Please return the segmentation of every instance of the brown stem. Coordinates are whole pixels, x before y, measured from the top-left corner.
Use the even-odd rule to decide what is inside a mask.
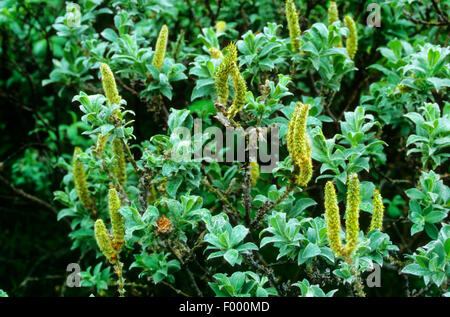
[[[436,10],[438,14],[441,18],[443,21],[448,22],[448,18],[447,15],[444,14],[439,6],[439,5],[436,0],[432,0],[433,5]]]
[[[407,17],[410,20],[416,24],[421,24],[433,26],[445,26],[450,25],[450,23],[449,21],[439,22],[431,22],[417,19],[413,17],[411,13],[405,10],[403,10],[403,12]]]
[[[0,182],[2,183],[8,188],[15,194],[25,199],[35,203],[43,207],[52,212],[56,215],[58,214],[58,211],[52,206],[48,203],[32,195],[27,193],[20,189],[16,188],[9,183],[7,179],[5,179],[1,174],[0,176]],[[68,221],[64,219],[67,224],[70,225]]]
[[[278,284],[277,280],[274,274],[272,269],[268,267],[267,266],[261,256],[257,259],[255,257],[251,252],[251,254],[244,255],[248,261],[255,269],[255,270],[260,272],[267,276],[271,285],[277,290],[278,294],[283,296],[285,295],[284,293]]]
[[[295,186],[295,182],[291,182],[282,196],[275,202],[271,203],[267,203],[261,206],[257,212],[254,220],[250,223],[250,227],[252,228],[253,226],[261,224],[260,223],[260,222],[266,213],[277,206],[287,198],[292,190],[293,190]]]

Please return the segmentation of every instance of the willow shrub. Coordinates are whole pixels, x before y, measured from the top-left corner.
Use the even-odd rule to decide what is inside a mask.
[[[71,220],[72,248],[83,254],[81,285],[98,295],[281,296],[413,295],[417,294],[446,295],[450,264],[449,187],[444,184],[449,172],[448,149],[450,144],[449,53],[441,25],[421,24],[407,16],[403,10],[434,12],[431,4],[396,1],[381,5],[381,28],[368,24],[369,18],[358,9],[360,1],[319,3],[310,8],[310,2],[286,0],[284,4],[266,0],[242,2],[236,1],[202,2],[166,1],[162,4],[114,0],[105,2],[88,0],[67,4],[66,12],[52,24],[57,36],[65,39],[64,53],[55,58],[53,70],[43,84],[58,87],[60,97],[78,89],[72,103],[80,109],[85,146],[59,158],[58,165],[68,171],[54,197],[64,206],[57,217]],[[243,131],[244,160],[218,160],[240,144],[221,149],[211,129]],[[260,158],[250,152],[276,140],[279,153],[277,165],[268,172]],[[196,157],[194,143],[209,150],[213,157]],[[199,120],[203,128],[186,138],[179,135],[180,128],[193,132]],[[277,126],[278,136],[266,139],[265,129]],[[189,159],[177,159],[181,150]],[[366,279],[371,273],[376,285]]]

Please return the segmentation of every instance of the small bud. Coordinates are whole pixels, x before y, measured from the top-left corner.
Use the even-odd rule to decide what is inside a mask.
[[[111,188],[109,191],[108,203],[109,211],[111,222],[113,237],[112,244],[115,250],[119,251],[124,244],[124,236],[125,232],[124,221],[124,217],[118,212],[121,206],[120,199],[115,189]]]
[[[226,29],[226,22],[224,21],[217,21],[216,26],[215,24],[216,33],[219,34],[224,33]]]
[[[109,261],[109,262],[113,264],[117,261],[117,253],[112,246],[110,238],[104,223],[102,219],[97,219],[94,226],[95,237],[100,250]]]
[[[382,230],[383,220],[384,210],[384,206],[382,201],[382,197],[380,193],[377,189],[374,189],[373,197],[373,201],[372,202],[373,206],[372,217],[368,232],[372,231],[373,230]]]
[[[298,18],[298,14],[295,5],[294,0],[286,0],[285,4],[285,8],[286,18],[288,23],[288,27],[292,46],[296,52],[300,52],[300,48],[301,44],[299,39],[298,38],[300,35],[300,28]]]
[[[219,49],[212,47],[210,49],[209,47],[209,52],[212,57],[216,59],[218,59],[223,58],[223,54],[222,53]]]
[[[358,37],[357,32],[356,25],[354,21],[351,17],[347,15],[345,18],[345,25],[349,30],[349,34],[346,41],[346,47],[348,54],[351,59],[354,59],[354,57],[357,51],[358,47]]]
[[[156,43],[154,56],[153,58],[152,65],[158,69],[160,71],[162,68],[166,50],[168,39],[168,29],[166,25],[163,25],[161,29]]]

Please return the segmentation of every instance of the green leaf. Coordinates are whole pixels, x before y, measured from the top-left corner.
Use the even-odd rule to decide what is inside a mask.
[[[224,259],[231,265],[234,266],[239,258],[239,253],[238,251],[234,249],[229,249],[231,250],[227,250],[224,255]]]
[[[240,291],[245,282],[246,276],[246,274],[242,272],[234,272],[230,278],[229,278],[231,285],[235,291]]]
[[[405,274],[409,274],[417,276],[422,276],[430,274],[428,273],[430,272],[426,269],[421,267],[420,265],[414,263],[406,266],[401,272]]]
[[[422,192],[416,188],[412,188],[405,191],[405,192],[410,199],[418,200],[425,199],[426,197],[426,195]]]
[[[446,218],[448,212],[439,210],[434,210],[425,216],[425,221],[428,223],[436,223]]]
[[[314,257],[321,254],[321,250],[320,249],[316,244],[310,243],[309,243],[304,250],[302,256],[304,258],[309,258]]]
[[[176,196],[177,191],[179,187],[183,181],[183,177],[180,175],[177,176],[169,181],[166,187],[166,191],[169,196],[170,197],[175,198]]]
[[[433,239],[437,239],[439,231],[436,226],[436,225],[430,223],[426,223],[425,226],[425,230],[429,237]]]
[[[314,199],[308,198],[302,198],[298,200],[295,205],[292,209],[289,214],[289,216],[293,218],[303,214],[304,210],[311,206],[317,205],[316,201]]]

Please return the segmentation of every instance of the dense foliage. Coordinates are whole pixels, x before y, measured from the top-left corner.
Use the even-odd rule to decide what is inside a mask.
[[[450,189],[447,185],[450,177],[450,51],[448,44],[450,29],[450,0],[353,1],[235,0],[194,1],[166,0],[81,0],[76,3],[57,0],[1,0],[0,5],[1,70],[0,89],[2,142],[0,148],[1,219],[0,296],[40,295],[119,296],[449,296],[450,252]],[[263,169],[267,162],[251,153],[267,144],[276,145],[280,159],[272,170]],[[66,267],[71,262],[80,266],[81,287],[68,287]],[[237,143],[220,147],[217,135],[232,128],[243,137]],[[265,134],[271,128],[279,132],[277,136]],[[198,147],[210,156],[196,155]],[[236,151],[231,160],[221,159]]]

